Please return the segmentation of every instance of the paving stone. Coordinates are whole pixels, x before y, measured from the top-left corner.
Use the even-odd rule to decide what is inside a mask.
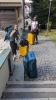
[[[34,51],[35,55],[36,55],[37,63],[38,76],[38,80],[39,78],[41,81],[41,77],[43,80],[47,79],[45,80],[53,79],[51,80],[55,79],[56,81],[56,66],[55,68],[56,64],[56,48],[55,43],[54,43],[50,41],[48,41],[48,38],[39,36],[38,39],[39,40],[39,44],[31,46],[30,47],[30,51]],[[55,77],[55,78],[54,79],[54,77]]]

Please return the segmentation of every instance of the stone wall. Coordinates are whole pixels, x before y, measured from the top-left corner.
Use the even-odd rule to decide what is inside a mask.
[[[9,70],[8,59],[10,51],[8,48],[7,50],[6,50],[0,54],[0,98],[2,95],[2,93],[4,90],[9,77]]]

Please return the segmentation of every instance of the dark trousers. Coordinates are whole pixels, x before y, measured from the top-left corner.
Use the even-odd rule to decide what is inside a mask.
[[[17,44],[13,41],[11,41],[10,44],[12,50],[13,56],[15,54],[16,56]]]
[[[38,38],[36,33],[35,36],[36,42],[38,42]]]
[[[35,37],[37,43],[38,41],[38,35],[39,33],[38,28],[35,32]]]

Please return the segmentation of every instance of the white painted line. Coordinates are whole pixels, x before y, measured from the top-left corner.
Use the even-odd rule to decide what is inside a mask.
[[[44,84],[56,84],[56,81],[20,81],[22,82],[18,81],[9,81],[8,84],[41,84],[39,85]]]
[[[8,88],[8,89],[4,91],[6,92],[40,92],[38,93],[43,92],[55,92],[56,94],[56,88],[10,88],[12,89]]]

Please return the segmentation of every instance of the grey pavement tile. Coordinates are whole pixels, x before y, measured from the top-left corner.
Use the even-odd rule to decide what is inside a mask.
[[[54,79],[56,80],[56,47],[55,44],[52,42],[51,41],[48,41],[48,39],[46,39],[46,37],[39,36],[38,39],[39,40],[39,44],[36,45],[31,45],[29,47],[30,50],[29,51],[34,51],[35,55],[36,55],[36,60],[37,60],[37,72],[38,72],[38,77],[37,77],[39,80],[48,80],[51,79],[52,81]],[[15,71],[15,75],[13,75],[17,77],[17,79],[23,75],[23,73],[17,74],[17,73],[22,72],[22,71],[21,72],[17,65],[16,65],[16,69],[17,71]],[[17,63],[19,64],[19,63],[21,63],[22,60],[20,61],[18,60],[18,62]],[[16,74],[18,75],[16,76]],[[24,66],[22,67],[23,68]],[[46,40],[47,40],[47,41]],[[17,70],[18,69],[18,70]],[[22,75],[21,75],[22,74]],[[15,78],[14,79],[15,79]]]

